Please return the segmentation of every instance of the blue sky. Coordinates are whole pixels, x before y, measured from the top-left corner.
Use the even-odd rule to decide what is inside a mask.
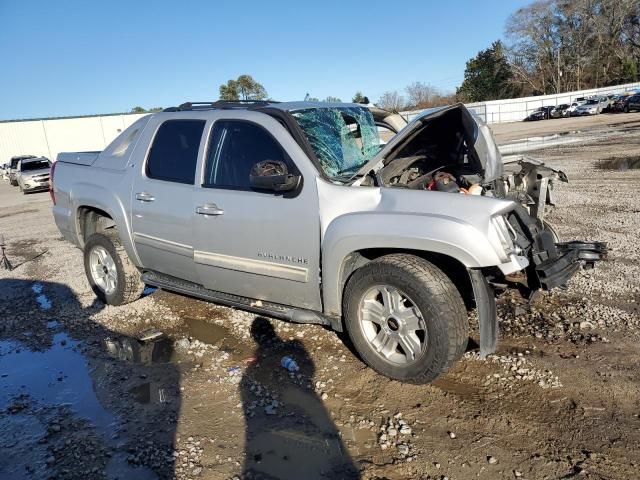
[[[375,101],[385,90],[401,90],[415,80],[429,83],[446,91],[454,91],[463,78],[465,61],[503,35],[506,17],[531,0],[363,1],[200,1],[192,0],[154,1],[72,1],[0,0],[0,56],[4,66],[0,81],[0,119],[79,115],[128,111],[134,106],[169,106],[189,101],[217,100],[219,84],[246,72],[262,83],[272,98],[280,100],[302,99],[307,92],[316,97],[336,96],[347,102],[358,89]]]

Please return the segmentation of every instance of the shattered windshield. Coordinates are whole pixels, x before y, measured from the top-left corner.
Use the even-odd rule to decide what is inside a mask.
[[[380,151],[381,145],[379,134],[372,115],[369,110],[361,107],[321,107],[291,112],[304,132],[325,174],[330,177],[337,177],[355,172],[372,158]]]

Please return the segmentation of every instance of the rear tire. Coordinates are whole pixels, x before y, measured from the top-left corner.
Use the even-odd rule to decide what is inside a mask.
[[[115,231],[113,232],[92,234],[86,241],[84,249],[84,263],[86,275],[92,289],[98,298],[108,305],[123,305],[137,300],[142,294],[144,287],[139,270],[130,260]]]
[[[379,373],[393,379],[413,383],[428,383],[446,371],[465,351],[468,339],[468,317],[462,297],[455,286],[445,274],[433,264],[417,256],[405,254],[392,254],[374,260],[357,270],[347,282],[343,300],[346,328],[350,338],[364,362]]]

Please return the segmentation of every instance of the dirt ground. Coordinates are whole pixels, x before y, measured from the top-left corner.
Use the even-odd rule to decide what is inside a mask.
[[[96,300],[85,279],[81,252],[64,241],[53,223],[48,193],[24,196],[6,183],[0,183],[0,231],[7,241],[7,254],[16,268],[11,272],[0,269],[0,479],[148,478],[417,479],[629,479],[638,478],[640,463],[640,356],[638,345],[640,320],[640,251],[637,238],[640,228],[640,170],[613,165],[615,169],[599,169],[601,159],[640,156],[640,113],[495,126],[496,136],[503,142],[580,122],[584,132],[614,121],[627,127],[596,143],[561,146],[531,154],[566,172],[571,182],[556,186],[558,206],[549,218],[563,239],[595,239],[609,242],[610,258],[593,270],[580,271],[566,289],[543,295],[533,305],[511,292],[499,298],[501,339],[498,353],[485,360],[478,359],[475,330],[464,358],[432,386],[407,385],[381,377],[363,365],[337,334],[318,326],[288,324],[150,288],[141,300],[123,307],[108,307]],[[281,357],[291,355],[300,365],[299,373],[289,373],[280,366]],[[140,342],[139,337],[161,331],[159,339]],[[271,476],[257,476],[256,469],[271,472]]]

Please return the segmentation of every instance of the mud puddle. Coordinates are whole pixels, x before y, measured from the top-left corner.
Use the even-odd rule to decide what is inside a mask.
[[[462,383],[445,376],[446,377],[441,377],[432,383],[432,385],[447,394],[453,395],[463,400],[481,401],[485,398],[485,393],[478,386],[467,383]]]
[[[36,256],[42,252],[42,250],[37,249],[38,241],[34,239],[31,239],[12,241],[6,237],[5,240],[7,243],[6,248],[6,252],[7,256],[15,256],[23,258],[30,258]]]
[[[542,136],[529,137],[516,140],[499,146],[499,150],[503,155],[508,154],[528,151],[550,146],[568,144],[582,141],[580,134],[583,132],[579,131],[568,131]]]
[[[563,132],[544,136],[529,137],[504,144],[498,147],[501,154],[506,155],[538,150],[553,147],[565,146],[578,143],[590,143],[603,140],[609,138],[634,133],[630,130],[616,129],[614,130],[609,130],[590,132],[584,132],[579,130]]]
[[[635,156],[619,157],[613,157],[599,161],[597,165],[599,169],[606,170],[614,170],[625,171],[631,169],[640,169],[640,155],[633,155]]]
[[[123,361],[145,365],[171,363],[176,363],[181,360],[175,349],[173,339],[162,337],[154,341],[147,342],[143,342],[127,337],[120,339],[107,338],[103,340],[103,344],[107,352],[112,358]]]
[[[178,330],[183,334],[195,340],[211,345],[217,346],[220,350],[229,354],[234,359],[244,359],[253,355],[253,346],[244,343],[239,339],[233,335],[227,327],[196,318],[186,318],[184,329]]]
[[[111,449],[116,450],[112,440],[119,427],[119,420],[100,403],[95,391],[92,375],[87,359],[81,351],[81,345],[62,331],[54,334],[51,346],[47,350],[35,351],[18,341],[10,340],[0,341],[0,429],[3,447],[14,438],[31,446],[20,454],[0,459],[0,478],[20,479],[25,478],[38,478],[37,472],[49,474],[47,442],[45,435],[48,429],[47,420],[36,414],[25,415],[24,412],[42,412],[51,409],[63,408],[71,412],[73,416],[88,422],[103,444]],[[127,463],[125,453],[116,451],[108,461],[105,470],[108,478],[130,478],[151,479],[157,478],[153,472],[143,467],[133,467]],[[48,323],[50,328],[56,328],[59,324],[54,319]]]
[[[246,448],[246,471],[254,474],[258,477],[281,478],[358,478],[349,468],[348,455],[337,431],[323,404],[314,394],[295,388],[286,388],[282,395],[282,401],[294,413],[279,418],[275,416],[261,415],[252,418],[247,425],[249,439]]]

